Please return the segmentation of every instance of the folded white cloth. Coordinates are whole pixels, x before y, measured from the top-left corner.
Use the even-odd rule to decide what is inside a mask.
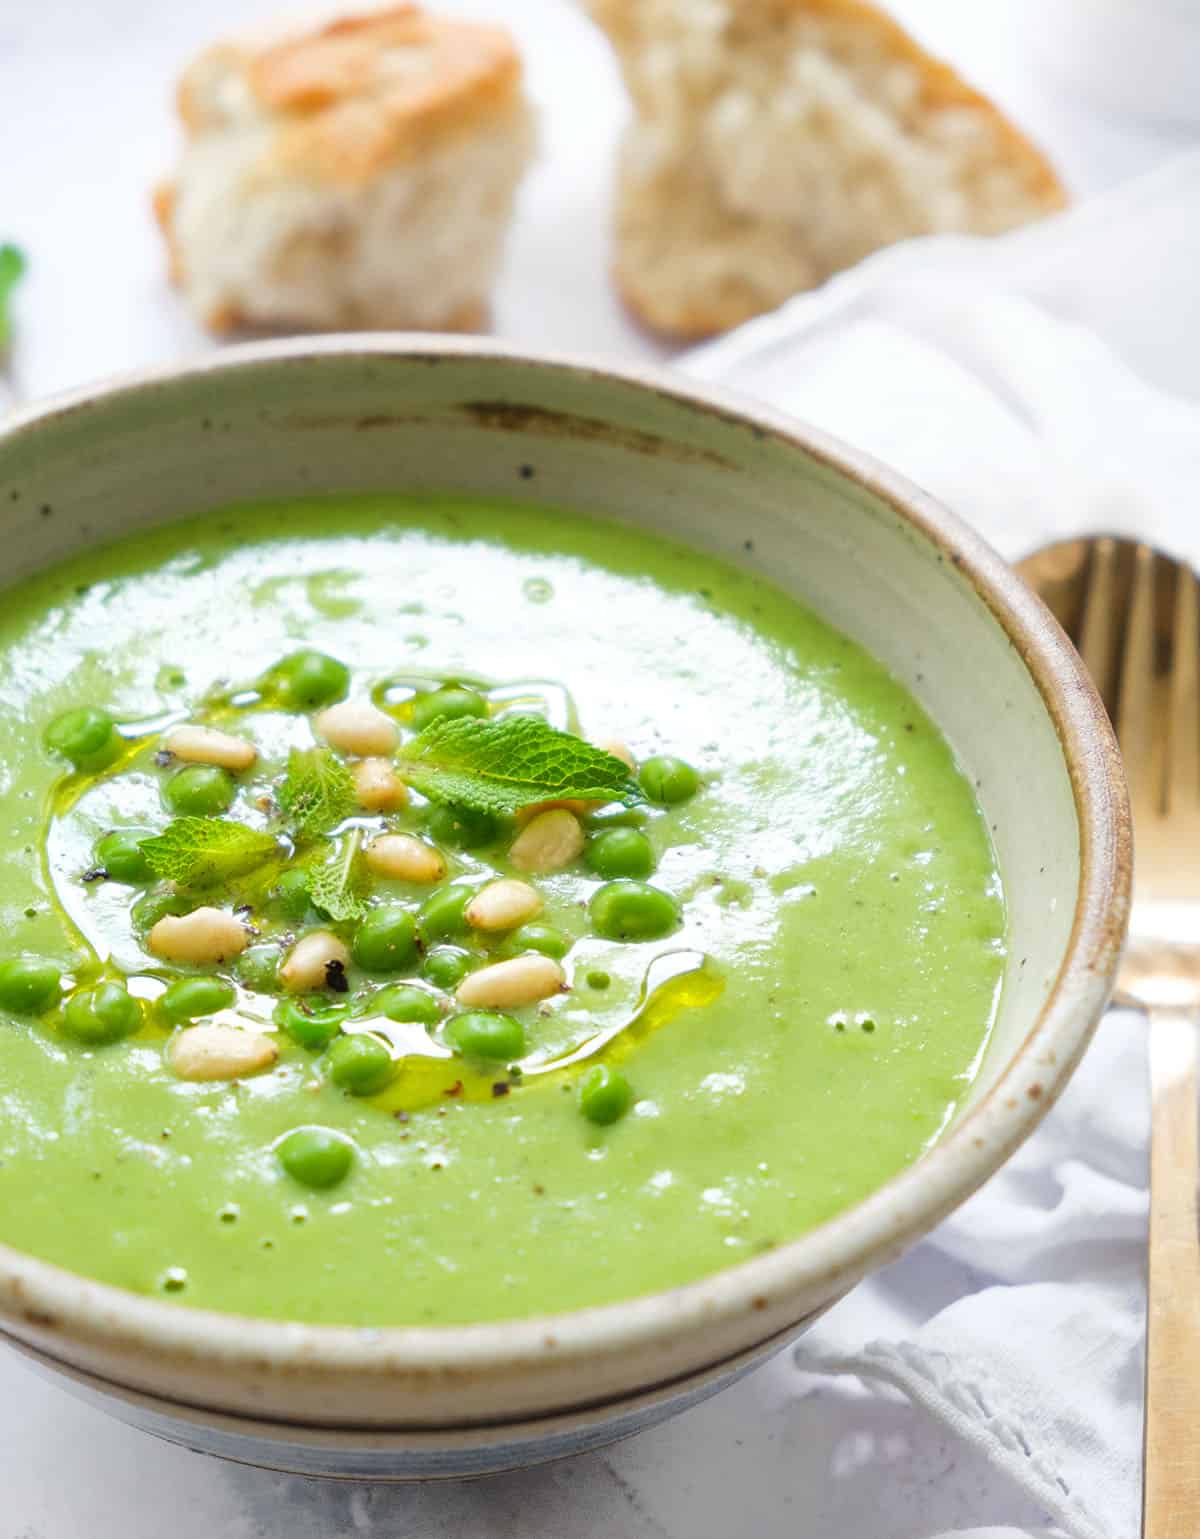
[[[1100,529],[1138,533],[1197,560],[1200,542],[1200,155],[1192,155],[1094,204],[998,242],[933,239],[885,252],[838,281],[682,361],[691,372],[750,391],[876,453],[947,502],[1011,557],[1073,532]],[[1137,1532],[1142,1381],[1147,1133],[1143,1024],[1136,1015],[1113,1012],[1060,1105],[1003,1172],[905,1259],[837,1307],[798,1347],[794,1362],[804,1374],[853,1376],[877,1398],[900,1393],[936,1420],[950,1458],[983,1456],[995,1477],[979,1517],[1009,1521],[1003,1490],[1026,1505],[1025,1534],[1043,1522],[1074,1539],[1129,1539]],[[928,1535],[908,1514],[876,1534]]]

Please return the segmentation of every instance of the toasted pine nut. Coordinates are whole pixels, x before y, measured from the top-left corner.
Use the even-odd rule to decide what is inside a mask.
[[[565,974],[559,964],[552,958],[532,952],[482,968],[463,979],[456,992],[456,999],[463,1005],[491,1008],[509,1008],[543,1000],[561,991],[565,985]]]
[[[197,1081],[230,1080],[256,1073],[273,1065],[278,1057],[278,1049],[273,1041],[262,1033],[230,1025],[207,1024],[191,1027],[181,1032],[172,1040],[168,1052],[170,1066],[181,1079]]]
[[[325,988],[329,982],[331,969],[336,973],[339,968],[343,970],[349,965],[350,955],[345,945],[329,931],[316,931],[305,936],[293,946],[279,972],[280,981],[288,991],[296,993],[309,992]]]
[[[234,772],[246,771],[257,761],[258,753],[254,745],[244,739],[208,727],[188,725],[175,729],[164,739],[163,748],[183,762],[210,764],[222,767]]]
[[[364,756],[390,753],[395,746],[399,730],[393,719],[370,703],[345,701],[328,707],[315,718],[313,729],[333,747],[345,753]]]
[[[593,745],[623,762],[631,771],[636,769],[636,762],[627,745],[620,739],[606,737],[593,739]]]
[[[529,884],[513,878],[503,878],[483,886],[464,908],[464,916],[472,927],[486,931],[498,931],[511,929],[533,918],[543,907],[541,895]]]
[[[385,757],[369,757],[352,764],[351,771],[357,800],[360,806],[370,812],[384,812],[398,810],[408,803],[408,790]]]
[[[583,831],[576,816],[564,807],[543,811],[526,824],[511,846],[510,859],[518,869],[533,872],[552,872],[567,866],[582,853],[585,842]]]
[[[406,834],[386,834],[372,841],[365,851],[366,865],[373,871],[386,877],[418,883],[431,883],[440,880],[446,873],[446,862],[438,850],[412,835]]]
[[[147,938],[148,949],[155,955],[166,960],[185,963],[220,962],[240,954],[249,943],[249,936],[244,926],[232,913],[205,905],[183,916],[165,916],[152,927]]]

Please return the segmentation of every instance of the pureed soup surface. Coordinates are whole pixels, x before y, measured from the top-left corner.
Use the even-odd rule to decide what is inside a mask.
[[[1005,954],[1005,912],[994,854],[974,796],[938,730],[878,662],[757,577],[628,528],[512,505],[375,497],[247,506],[167,527],[63,565],[6,595],[2,613],[0,919],[9,957],[42,956],[63,971],[63,997],[0,1012],[0,1241],[135,1292],[252,1316],[363,1324],[476,1322],[600,1304],[687,1282],[778,1245],[854,1203],[920,1154],[954,1113],[981,1057],[996,1007]],[[349,700],[374,700],[399,723],[402,756],[440,684],[468,685],[492,722],[520,710],[648,757],[676,755],[698,771],[582,818],[589,848],[559,871],[513,871],[515,824],[447,815],[414,793],[403,810],[354,816],[308,839],[280,808],[290,748],[313,749],[315,712],[289,703],[279,660],[309,647],[349,665]],[[223,817],[272,835],[290,857],[178,897],[146,871],[135,840],[162,832],[182,811],[162,742],[178,724],[201,722],[254,743],[258,762],[230,778],[235,798]],[[304,883],[339,862],[349,878],[328,902],[390,903],[412,912],[392,940],[327,973],[324,992],[277,1007],[279,960],[310,930],[352,942],[361,922],[331,923]],[[163,985],[191,976],[225,979],[206,1009],[253,1026],[269,1062],[233,1081],[180,1078],[171,1053],[200,1026],[164,1018]],[[454,1046],[456,976],[506,957],[559,953],[568,989],[496,1014],[500,1036]],[[202,904],[233,912],[252,944],[235,959],[188,967],[147,950],[151,923]],[[80,705],[102,708],[120,723],[123,757],[83,774],[43,745],[48,723]],[[448,882],[475,891],[499,873],[532,885],[545,906],[519,930],[479,931],[441,894]],[[362,853],[383,829],[413,832],[440,850],[447,876],[422,883],[378,875]],[[625,830],[606,862],[667,896],[623,919],[591,901],[606,880],[593,847],[608,824]],[[371,1041],[335,1078],[328,1037]],[[289,1163],[281,1140],[314,1125],[326,1132]],[[371,998],[397,983],[424,993],[402,995],[392,1021]],[[137,1009],[90,995],[104,982],[127,987]],[[107,877],[94,846],[115,829],[134,833],[113,845]],[[643,924],[651,939],[614,938]]]

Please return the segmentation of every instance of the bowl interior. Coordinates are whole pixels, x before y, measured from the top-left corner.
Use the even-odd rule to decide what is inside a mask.
[[[985,1095],[1021,1042],[1057,975],[1074,918],[1081,848],[1071,782],[1056,727],[1022,658],[951,555],[920,535],[887,501],[826,462],[727,418],[593,373],[558,370],[486,355],[384,357],[368,354],[255,362],[150,386],[63,414],[0,454],[9,539],[8,581],[88,544],[238,499],[329,491],[423,489],[509,496],[630,521],[678,537],[767,575],[883,659],[941,725],[974,782],[998,849],[1009,901],[1012,946],[996,1029],[969,1101]]]
[[[983,546],[919,494],[817,436],[670,384],[511,355],[477,343],[386,339],[312,342],[237,350],[188,370],[65,402],[0,434],[0,502],[11,581],[76,549],[239,499],[326,492],[419,489],[508,497],[626,520],[673,536],[762,573],[865,645],[905,683],[947,734],[974,783],[997,845],[1009,902],[1010,956],[995,1032],[968,1100],[981,1114],[864,1206],[775,1253],[689,1288],[590,1316],[547,1337],[541,1323],[455,1334],[457,1361],[480,1367],[465,1401],[461,1380],[442,1387],[418,1376],[369,1390],[360,1373],[441,1361],[451,1332],[409,1332],[382,1352],[329,1330],[255,1327],[253,1343],[209,1315],[203,1331],[166,1306],[134,1300],[118,1324],[112,1297],[56,1290],[55,1308],[75,1309],[101,1347],[72,1354],[82,1366],[116,1374],[121,1330],[140,1356],[126,1380],[152,1388],[178,1384],[180,1370],[155,1367],[166,1336],[189,1357],[184,1398],[303,1416],[437,1422],[549,1410],[580,1401],[578,1362],[588,1360],[586,1394],[593,1400],[711,1364],[798,1321],[911,1240],[975,1187],[1028,1132],[1067,1076],[1104,1001],[1123,926],[1126,873],[1120,776],[1105,722],[1055,625]],[[269,1367],[296,1354],[299,1331],[313,1374],[272,1382]],[[222,1365],[200,1360],[215,1351],[240,1362],[240,1390]],[[48,1292],[50,1269],[32,1267],[18,1282]],[[997,1099],[988,1095],[1017,1060],[1022,1070]],[[339,1389],[337,1375],[358,1365],[360,1380]],[[1059,979],[1055,1007],[1029,1037]]]

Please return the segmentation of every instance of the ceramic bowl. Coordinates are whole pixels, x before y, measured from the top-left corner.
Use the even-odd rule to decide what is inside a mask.
[[[684,1288],[573,1314],[474,1327],[359,1329],[265,1322],[192,1310],[98,1284],[0,1246],[0,1328],[63,1383],[149,1430],[211,1452],[289,1469],[380,1478],[460,1474],[517,1465],[593,1446],[655,1421],[719,1386],[797,1331],[869,1271],[894,1258],[979,1186],[1032,1131],[1071,1073],[1107,1000],[1126,921],[1130,862],[1128,814],[1117,752],[1102,708],[1057,624],[998,557],[942,507],[869,459],[796,423],[683,379],[518,354],[480,341],[359,337],[249,346],[188,366],[87,389],[11,418],[0,437],[0,515],[9,581],[82,547],[233,500],[321,492],[425,488],[536,501],[634,521],[764,574],[881,657],[938,721],[969,771],[995,837],[1010,904],[1011,954],[996,1030],[966,1107],[932,1150],[858,1206],[789,1244]]]

